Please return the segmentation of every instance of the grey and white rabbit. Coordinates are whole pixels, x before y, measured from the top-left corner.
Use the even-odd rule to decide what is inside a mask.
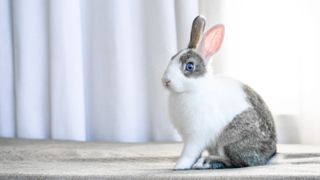
[[[217,25],[211,28],[203,35],[205,24],[205,18],[202,16],[197,16],[193,22],[191,36],[189,44],[187,48],[180,51],[172,57],[162,78],[163,85],[170,91],[169,100],[169,110],[172,122],[184,141],[184,146],[180,157],[176,164],[175,169],[216,169],[220,168],[253,166],[266,164],[269,159],[276,153],[276,136],[273,118],[267,106],[259,95],[248,86],[233,79],[213,74],[210,63],[210,59],[219,49],[222,43],[224,35],[224,25]],[[208,156],[202,157],[200,156],[205,149],[209,152]]]

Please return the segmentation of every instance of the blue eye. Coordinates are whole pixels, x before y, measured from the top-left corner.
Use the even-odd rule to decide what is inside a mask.
[[[191,72],[194,70],[194,64],[192,62],[188,62],[185,67],[185,70]]]

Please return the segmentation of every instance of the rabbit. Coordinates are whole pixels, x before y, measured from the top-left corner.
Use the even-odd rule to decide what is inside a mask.
[[[251,88],[245,84],[231,78],[220,75],[215,75],[212,70],[210,63],[210,58],[220,49],[224,36],[224,25],[220,24],[213,27],[203,34],[205,26],[206,20],[204,16],[200,15],[193,20],[190,41],[186,49],[181,50],[172,57],[162,77],[162,82],[165,88],[169,90],[169,112],[172,123],[182,138],[184,145],[180,156],[175,166],[175,170],[198,169],[212,169],[231,168],[264,165],[276,152],[276,135],[274,121],[271,113],[267,106],[260,96]],[[201,156],[205,150],[209,154],[206,156]]]

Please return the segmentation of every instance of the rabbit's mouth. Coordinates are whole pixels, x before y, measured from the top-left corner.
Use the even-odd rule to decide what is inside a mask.
[[[171,82],[164,82],[163,84],[164,88],[170,91],[174,91],[174,89],[171,84]]]

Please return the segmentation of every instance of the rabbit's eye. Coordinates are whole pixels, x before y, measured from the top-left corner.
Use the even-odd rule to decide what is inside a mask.
[[[185,67],[185,70],[191,72],[194,70],[194,63],[192,62],[188,62]]]

